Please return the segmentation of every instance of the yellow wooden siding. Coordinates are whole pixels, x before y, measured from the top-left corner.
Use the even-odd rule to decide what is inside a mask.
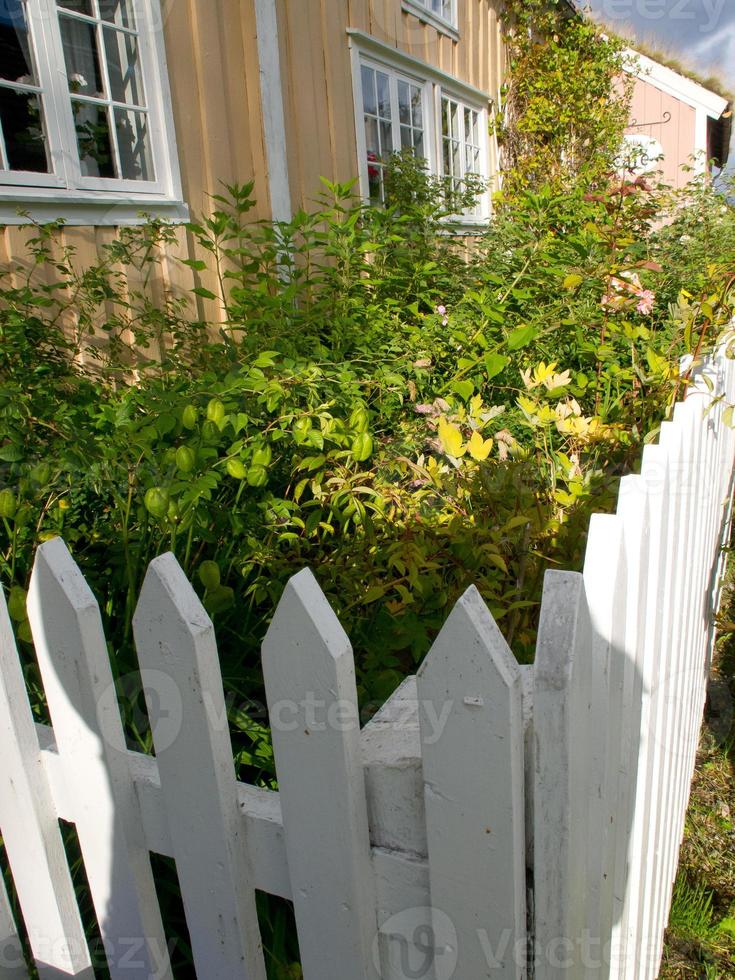
[[[357,29],[497,97],[504,70],[502,45],[496,7],[502,0],[459,0],[459,39],[458,43],[403,9],[399,0],[276,0],[289,175],[293,210],[309,206],[321,189],[320,176],[343,182],[357,177],[358,167],[348,28]],[[195,217],[209,209],[209,196],[222,191],[222,184],[254,181],[257,207],[250,217],[268,219],[270,210],[254,0],[181,0],[165,5],[164,34],[184,198]],[[192,254],[192,238],[181,228],[176,247],[163,257],[162,273],[154,284],[160,295],[188,293],[195,284],[217,291],[213,271],[194,274],[179,261]],[[78,267],[94,263],[101,244],[115,235],[114,228],[67,227],[59,236],[59,246],[74,245]],[[7,227],[0,238],[0,264],[27,263],[27,231]],[[197,317],[216,320],[222,315],[217,304],[192,296],[192,309]],[[141,285],[132,273],[131,288]]]
[[[319,177],[343,182],[357,177],[358,167],[348,28],[359,30],[380,41],[485,92],[496,102],[505,72],[504,52],[499,16],[500,0],[459,0],[459,42],[403,9],[400,0],[310,0],[310,4],[288,0],[278,0],[277,9],[283,49],[282,72],[292,200],[296,208],[309,202],[320,188]],[[497,149],[490,140],[490,166],[497,169]]]

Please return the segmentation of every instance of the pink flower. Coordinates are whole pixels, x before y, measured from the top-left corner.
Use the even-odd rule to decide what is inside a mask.
[[[447,311],[445,306],[440,304],[436,308],[437,313],[442,316],[442,325],[446,326],[448,324],[448,320]]]
[[[642,290],[639,294],[639,301],[636,307],[638,312],[644,315],[648,315],[652,313],[655,303],[655,293],[650,290]]]

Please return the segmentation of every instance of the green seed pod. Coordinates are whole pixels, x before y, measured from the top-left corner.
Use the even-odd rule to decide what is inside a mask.
[[[364,406],[359,406],[351,412],[349,423],[349,428],[359,433],[367,431],[369,422],[369,414],[367,410]]]
[[[241,460],[237,458],[227,459],[226,468],[228,474],[235,479],[242,480],[246,478],[247,471]]]
[[[146,493],[144,499],[144,503],[147,510],[154,518],[161,519],[167,516],[170,500],[170,496],[167,490],[160,487],[152,487]]]
[[[171,499],[168,506],[167,513],[167,519],[171,522],[176,522],[179,518],[180,514],[177,502],[173,499]]]
[[[176,450],[175,459],[177,468],[183,473],[188,473],[192,471],[194,467],[196,459],[195,453],[189,446],[181,446]]]
[[[373,449],[373,440],[369,433],[365,432],[359,432],[352,441],[352,452],[353,456],[356,461],[362,461],[366,460],[372,455]]]
[[[223,403],[220,399],[214,398],[208,402],[206,413],[207,415],[207,419],[219,426],[225,418],[225,407]]]
[[[39,485],[43,485],[48,482],[51,474],[51,469],[48,463],[42,462],[33,467],[30,474],[32,480]]]
[[[9,520],[13,518],[16,512],[18,504],[15,494],[11,489],[5,488],[0,493],[0,518],[4,518]]]
[[[13,586],[8,597],[8,611],[13,621],[17,622],[21,622],[27,619],[26,602],[26,593],[24,589],[18,586]]]
[[[267,481],[267,471],[264,465],[251,465],[247,471],[247,481],[250,486],[257,487],[261,487],[265,485]]]
[[[196,427],[197,423],[198,413],[197,408],[193,405],[189,404],[184,409],[182,413],[182,423],[185,428],[192,429]]]
[[[265,467],[269,466],[272,460],[272,451],[270,445],[265,444],[255,449],[252,458],[252,464]]]

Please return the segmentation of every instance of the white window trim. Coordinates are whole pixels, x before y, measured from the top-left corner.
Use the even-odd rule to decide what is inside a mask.
[[[458,215],[456,219],[463,225],[486,225],[491,209],[491,200],[489,183],[490,175],[489,118],[487,108],[464,98],[448,85],[435,85],[435,109],[437,124],[437,137],[438,169],[443,168],[442,97],[448,97],[458,103],[461,109],[467,107],[480,113],[478,124],[480,140],[479,144],[481,157],[485,165],[485,173],[478,175],[488,183],[485,190],[478,198],[479,215]],[[461,150],[464,157],[465,147],[464,118],[461,122],[462,131]]]
[[[449,37],[456,42],[461,38],[458,27],[457,0],[452,0],[452,19],[448,20],[431,10],[418,0],[402,0],[402,9],[418,18],[419,20],[432,26],[439,32]]]
[[[351,58],[358,166],[361,195],[365,203],[369,203],[367,164],[367,153],[363,115],[361,64],[365,63],[410,77],[418,84],[434,88],[430,95],[430,112],[426,113],[425,132],[428,165],[431,173],[440,176],[442,167],[441,98],[443,93],[481,113],[480,133],[484,172],[483,177],[489,182],[491,177],[489,137],[488,133],[489,111],[492,101],[488,94],[414,57],[389,46],[358,30],[348,28]],[[488,190],[479,198],[480,214],[476,216],[460,215],[451,223],[471,228],[486,226],[491,214],[489,185]]]
[[[0,225],[26,224],[29,215],[35,221],[63,220],[73,225],[96,224],[103,225],[140,224],[149,215],[175,221],[188,220],[188,210],[183,200],[159,0],[136,5],[136,15],[139,21],[138,39],[149,118],[149,128],[156,180],[148,182],[80,176],[76,151],[76,137],[68,108],[69,96],[59,32],[42,30],[42,21],[57,18],[55,0],[38,0],[28,8],[30,33],[37,52],[39,82],[43,89],[44,107],[53,175],[0,170]]]

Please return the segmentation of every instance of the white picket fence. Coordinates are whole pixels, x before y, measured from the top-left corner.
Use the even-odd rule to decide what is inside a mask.
[[[61,539],[38,549],[29,595],[29,614],[53,728],[34,724],[4,602],[0,600],[0,828],[31,947],[41,978],[94,977],[57,820],[74,822],[112,978],[172,976],[148,852],[171,856],[176,863],[196,967],[200,980],[265,980],[265,970],[255,906],[256,889],[293,901],[305,980],[480,980],[488,978],[654,978],[658,969],[702,712],[729,515],[735,437],[723,421],[724,400],[735,400],[734,363],[719,353],[643,455],[641,474],[623,478],[617,514],[592,519],[584,574],[551,572],[546,576],[535,666],[519,667],[477,591],[471,588],[458,602],[422,667],[360,732],[351,645],[309,570],[289,581],[262,649],[280,792],[236,783],[213,626],[172,555],[162,555],[148,569],[135,620],[135,637],[155,741],[156,758],[127,751],[97,603]],[[27,977],[9,897],[0,884],[0,979]]]

